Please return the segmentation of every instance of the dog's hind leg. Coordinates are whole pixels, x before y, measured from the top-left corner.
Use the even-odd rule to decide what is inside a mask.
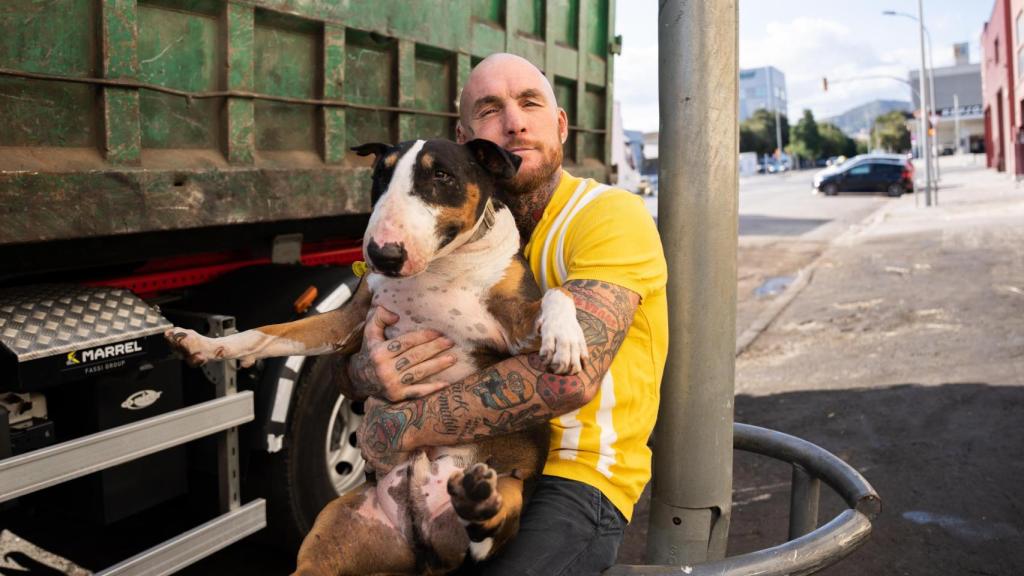
[[[360,283],[352,297],[338,309],[291,322],[260,327],[223,337],[209,338],[191,330],[175,327],[166,331],[165,336],[190,365],[198,366],[210,361],[226,359],[240,359],[242,367],[248,367],[258,359],[293,355],[312,356],[336,352],[356,352],[361,344],[362,328],[371,303],[371,294],[365,280]]]
[[[523,481],[513,476],[498,476],[494,469],[483,463],[478,463],[463,471],[453,473],[449,480],[448,489],[455,510],[465,526],[470,540],[469,551],[474,560],[481,561],[490,557],[517,533],[523,502]]]
[[[374,485],[367,484],[332,501],[319,514],[313,527],[304,539],[297,558],[297,567],[293,576],[350,576],[372,574],[414,574],[416,570],[416,559],[413,548],[406,536],[390,522],[377,503]]]

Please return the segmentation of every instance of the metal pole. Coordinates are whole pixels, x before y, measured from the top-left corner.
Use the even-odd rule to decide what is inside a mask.
[[[660,165],[659,225],[669,269],[668,292],[670,343],[655,437],[651,509],[647,543],[647,561],[656,564],[691,564],[724,557],[731,513],[735,324],[737,275],[738,159],[738,0],[661,0],[659,9]]]
[[[926,182],[925,195],[925,206],[932,206],[932,176],[931,157],[928,131],[926,77],[927,69],[926,64],[924,27],[923,20],[923,0],[918,0],[918,15],[921,64],[919,77],[920,117],[922,136],[922,155],[925,161]]]
[[[935,98],[934,81],[933,49],[929,30],[921,22],[925,33],[928,45],[929,88],[930,120],[934,117],[934,124],[936,133],[936,137],[932,140],[932,148],[934,161],[935,181],[937,184],[941,179],[941,173],[939,165],[938,132],[938,110]],[[937,198],[937,188],[935,194]]]
[[[798,464],[793,463],[792,471],[789,526],[789,539],[793,540],[812,532],[817,528],[820,496],[820,480],[809,474],[807,470]]]
[[[955,147],[956,154],[959,155],[962,153],[961,144],[960,119],[959,108],[958,94],[954,94],[953,98],[954,114]]]

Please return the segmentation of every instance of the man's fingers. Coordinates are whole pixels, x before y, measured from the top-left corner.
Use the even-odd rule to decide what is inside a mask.
[[[416,344],[405,345],[401,338],[389,342],[389,344],[396,341],[403,342],[400,355],[395,358],[395,363],[394,367],[397,372],[402,372],[438,355],[442,352],[451,348],[455,344],[447,338],[438,336],[434,338],[419,342]]]
[[[439,373],[455,364],[456,360],[455,356],[451,354],[444,354],[427,360],[413,366],[401,374],[401,383],[407,385],[417,383],[427,379]]]
[[[431,382],[427,383],[417,384],[406,387],[403,392],[404,398],[406,400],[410,400],[429,395],[448,386],[450,384],[446,382]]]

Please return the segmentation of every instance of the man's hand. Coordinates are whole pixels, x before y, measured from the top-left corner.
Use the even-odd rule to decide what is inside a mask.
[[[385,328],[397,322],[399,317],[383,307],[376,307],[371,309],[365,325],[363,347],[349,362],[349,375],[354,387],[360,395],[385,399],[393,402],[422,397],[445,387],[449,383],[430,379],[456,362],[455,354],[444,353],[453,346],[453,342],[434,330],[421,330],[410,332],[390,340],[385,339]]]

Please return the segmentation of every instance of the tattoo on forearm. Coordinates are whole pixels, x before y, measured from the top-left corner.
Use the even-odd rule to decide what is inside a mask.
[[[577,316],[588,342],[589,360],[580,374],[563,376],[547,373],[538,354],[531,354],[526,358],[504,362],[460,381],[423,400],[428,404],[421,422],[430,422],[430,444],[437,445],[461,444],[482,437],[504,434],[543,424],[556,415],[565,413],[582,405],[595,391],[625,338],[640,298],[625,288],[598,281],[573,281],[564,285],[573,296],[577,307]],[[423,429],[424,423],[406,425]]]
[[[410,427],[421,427],[424,419],[424,404],[421,400],[400,404],[388,404],[376,406],[368,416],[373,423],[366,431],[365,436],[359,440],[365,443],[368,448],[377,453],[400,450],[402,437]]]
[[[523,379],[520,374],[513,372],[508,374],[503,378],[499,372],[492,368],[485,373],[485,379],[472,387],[471,390],[487,408],[496,409],[505,409],[520,405],[531,399],[534,394],[534,387]]]

